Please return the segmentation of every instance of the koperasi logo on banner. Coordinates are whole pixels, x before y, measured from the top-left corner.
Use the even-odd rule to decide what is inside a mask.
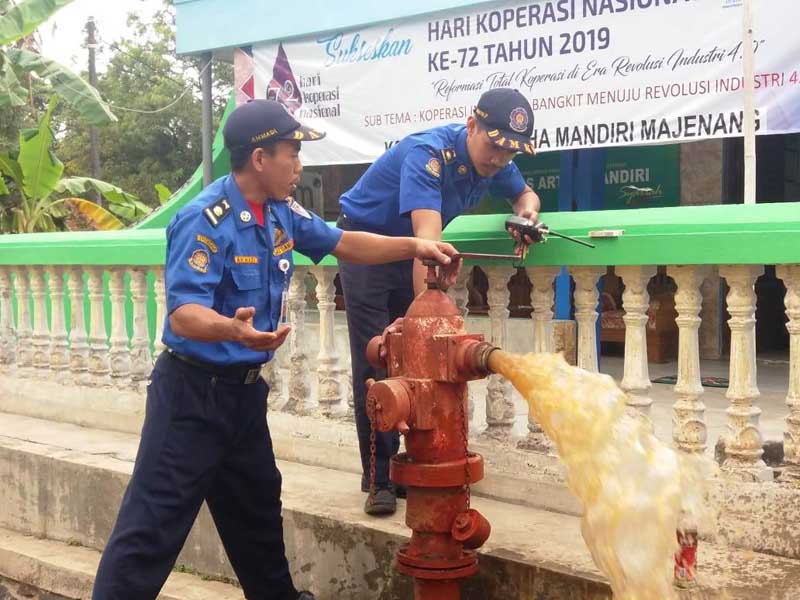
[[[488,8],[476,8],[292,41],[254,46],[254,97],[279,99],[300,120],[329,134],[325,142],[304,147],[304,160],[308,165],[370,162],[407,134],[446,123],[466,121],[481,93],[495,87],[514,87],[527,95],[536,114],[534,140],[540,152],[562,149],[670,143],[742,135],[742,9],[738,0],[552,0],[526,3],[510,2]],[[755,33],[757,130],[758,134],[800,132],[800,76],[796,58],[800,53],[800,37],[786,34],[785,24],[800,21],[800,3],[795,0],[755,0]]]

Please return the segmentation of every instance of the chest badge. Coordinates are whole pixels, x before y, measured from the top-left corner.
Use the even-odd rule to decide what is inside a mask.
[[[311,216],[305,208],[298,202],[293,198],[290,197],[287,201],[288,206],[292,211],[306,219],[311,219]]]
[[[286,253],[294,247],[294,239],[288,239],[285,231],[280,228],[276,227],[274,231],[273,250],[273,256],[279,256]]]
[[[466,165],[461,164],[457,169],[458,174],[462,175],[466,175],[468,171]]]
[[[239,217],[240,215],[240,220],[245,223],[247,223],[251,221],[252,217],[251,213],[247,211],[241,211]]]

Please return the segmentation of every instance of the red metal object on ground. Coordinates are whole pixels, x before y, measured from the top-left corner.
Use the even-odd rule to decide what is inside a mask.
[[[381,337],[372,338],[366,353],[374,367],[387,369],[388,379],[371,384],[367,396],[367,409],[374,427],[381,431],[397,430],[405,436],[406,453],[399,454],[391,460],[390,477],[395,484],[407,486],[406,523],[413,531],[410,543],[400,549],[397,556],[398,571],[415,578],[415,600],[460,600],[460,580],[477,573],[477,549],[490,537],[490,524],[480,513],[470,507],[469,485],[483,479],[483,458],[468,451],[467,381],[488,376],[487,359],[494,347],[483,341],[482,335],[469,335],[464,328],[464,319],[452,300],[437,286],[435,267],[428,266],[427,291],[416,298],[405,316],[402,333],[391,334],[386,338],[385,358],[381,358]]]
[[[695,572],[696,568],[698,537],[697,531],[693,529],[680,530],[680,528],[677,532],[677,537],[680,548],[675,554],[674,581],[676,586],[682,588],[694,587],[696,584]]]

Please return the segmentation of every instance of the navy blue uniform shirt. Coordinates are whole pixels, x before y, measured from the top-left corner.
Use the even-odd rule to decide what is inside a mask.
[[[167,313],[162,340],[166,346],[178,352],[200,360],[220,365],[243,363],[264,363],[272,358],[272,352],[256,352],[236,342],[209,343],[191,340],[177,335],[171,330],[168,315],[182,305],[192,303],[208,307],[225,316],[232,317],[239,307],[255,306],[254,327],[262,331],[275,331],[280,317],[281,295],[293,272],[292,249],[302,252],[316,263],[336,248],[343,231],[326,224],[322,219],[299,206],[285,201],[267,201],[262,208],[266,211],[265,227],[258,224],[232,176],[228,175],[215,181],[175,215],[167,229],[167,252],[165,274]],[[288,261],[286,275],[278,267],[282,260]]]
[[[340,200],[343,213],[353,222],[371,231],[396,236],[413,236],[410,213],[417,209],[432,209],[441,213],[443,227],[466,210],[476,206],[487,193],[514,199],[524,191],[526,183],[516,165],[512,162],[492,177],[484,178],[476,172],[469,159],[466,146],[467,130],[465,125],[446,125],[408,136],[387,151],[373,163],[353,188],[343,194]]]

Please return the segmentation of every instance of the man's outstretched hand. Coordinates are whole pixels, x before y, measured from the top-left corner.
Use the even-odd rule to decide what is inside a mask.
[[[231,325],[233,332],[232,338],[236,341],[253,350],[262,352],[275,350],[283,344],[288,334],[291,330],[291,326],[287,325],[282,325],[274,332],[259,331],[253,327],[253,318],[255,314],[255,307],[241,307],[236,310],[234,317],[231,320]]]

